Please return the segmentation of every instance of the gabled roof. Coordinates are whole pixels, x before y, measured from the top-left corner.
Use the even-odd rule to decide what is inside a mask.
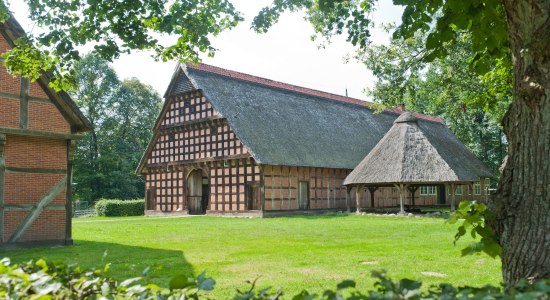
[[[52,75],[45,73],[37,79],[37,82],[48,96],[52,102],[58,109],[60,111],[67,121],[76,132],[88,131],[92,130],[93,126],[87,118],[82,113],[68,94],[62,91],[57,92],[48,86]],[[12,15],[9,20],[4,23],[0,23],[0,33],[13,48],[14,42],[19,38],[25,36],[24,30]]]
[[[175,95],[178,86],[185,86],[186,91],[192,85],[195,90],[201,90],[219,114],[224,117],[244,145],[259,164],[353,169],[385,134],[402,111],[398,110],[389,110],[378,113],[371,109],[365,101],[283,83],[203,64],[194,65],[186,64],[177,68],[167,91],[167,95]],[[429,116],[419,115],[428,126],[439,126],[446,128],[441,119]],[[138,172],[142,172],[147,157],[154,146],[155,135],[138,168]],[[157,130],[170,103],[169,97],[154,128]]]
[[[450,131],[444,124],[429,123],[418,119],[412,112],[406,112],[396,119],[392,127],[344,181],[345,185],[361,184],[377,186],[401,183],[412,183],[416,184],[462,182],[462,183],[478,181],[480,177],[492,177],[491,173]]]

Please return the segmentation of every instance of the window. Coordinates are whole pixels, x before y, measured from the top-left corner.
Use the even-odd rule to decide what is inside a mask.
[[[430,195],[436,195],[437,193],[437,187],[435,186],[421,186],[420,191],[420,195],[425,195],[423,196]]]
[[[463,191],[463,187],[461,185],[457,185],[459,186],[456,186],[455,195],[462,195]]]
[[[481,193],[481,186],[479,182],[478,182],[474,184],[473,187],[474,191],[474,195],[480,195]]]

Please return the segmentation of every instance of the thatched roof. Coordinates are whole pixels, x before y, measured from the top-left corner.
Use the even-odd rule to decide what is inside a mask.
[[[450,131],[445,125],[430,123],[420,120],[412,112],[406,112],[396,119],[392,127],[344,181],[345,185],[363,184],[377,186],[404,183],[424,184],[437,183],[464,183],[478,181],[480,177],[492,177],[491,173]]]
[[[37,82],[48,96],[52,102],[62,114],[70,125],[78,132],[93,130],[93,126],[91,123],[82,113],[68,94],[62,91],[57,92],[49,86],[51,79],[51,75],[47,73],[43,73],[37,80]],[[6,40],[11,47],[13,47],[16,40],[21,37],[25,36],[24,30],[13,16],[12,16],[5,22],[0,24],[0,33]]]
[[[375,113],[365,101],[296,86],[203,64],[197,65],[179,65],[176,70],[165,95],[166,99],[164,111],[170,107],[174,95],[194,90],[201,90],[213,107],[229,124],[248,151],[259,164],[353,169],[375,146],[392,126],[393,122],[403,111],[396,109]],[[459,143],[440,118],[418,114],[423,127],[437,135],[452,136],[462,150],[467,151],[464,145]],[[155,133],[138,167],[138,173],[144,173],[147,159],[154,146],[159,127],[166,112],[161,112],[154,128]]]

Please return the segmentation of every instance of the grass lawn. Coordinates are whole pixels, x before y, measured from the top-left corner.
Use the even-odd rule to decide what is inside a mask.
[[[221,298],[232,296],[235,288],[246,288],[245,281],[259,277],[259,287],[283,287],[287,294],[297,293],[303,289],[319,292],[345,279],[355,279],[361,289],[371,288],[373,281],[369,271],[385,269],[393,279],[404,277],[424,280],[424,287],[444,281],[459,285],[471,285],[500,284],[500,261],[481,255],[460,258],[460,249],[469,241],[464,241],[455,247],[452,242],[456,227],[436,218],[421,218],[335,215],[331,216],[252,219],[208,217],[160,218],[132,217],[126,218],[84,218],[74,219],[73,234],[75,245],[71,247],[62,247],[4,251],[0,252],[1,257],[7,256],[18,262],[42,257],[52,260],[62,260],[69,263],[77,262],[86,267],[100,267],[105,263],[111,263],[110,275],[120,279],[138,276],[148,266],[152,266],[149,277],[151,281],[166,286],[172,276],[178,274],[198,275],[203,270],[218,281],[212,297]],[[430,276],[422,272],[436,272]]]

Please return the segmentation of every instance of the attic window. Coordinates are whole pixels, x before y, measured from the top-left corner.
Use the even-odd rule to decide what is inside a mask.
[[[213,127],[210,129],[210,133],[213,135],[217,134],[218,133],[218,129],[217,127]]]
[[[184,107],[180,107],[179,110],[179,115],[184,115],[185,113],[185,108]]]
[[[195,113],[196,111],[196,106],[192,106],[189,108],[189,112],[191,113]]]

